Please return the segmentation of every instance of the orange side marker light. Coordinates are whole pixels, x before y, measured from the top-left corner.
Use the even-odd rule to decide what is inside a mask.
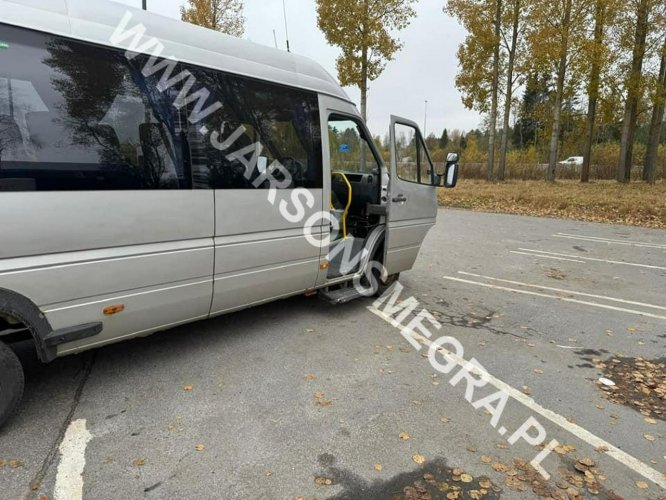
[[[125,307],[124,304],[117,304],[119,305],[114,305],[106,307],[103,310],[103,314],[106,315],[111,315],[119,313],[124,311]]]

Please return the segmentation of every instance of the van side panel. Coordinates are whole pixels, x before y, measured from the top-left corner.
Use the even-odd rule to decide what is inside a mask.
[[[211,314],[217,314],[271,299],[301,292],[314,287],[320,263],[320,247],[312,245],[305,237],[303,226],[308,218],[322,209],[322,189],[309,190],[314,197],[314,206],[304,208],[304,216],[299,222],[289,223],[279,211],[280,204],[285,204],[295,214],[294,204],[291,200],[292,190],[279,190],[275,192],[275,204],[268,200],[269,191],[217,191],[217,199],[215,279],[215,292]],[[320,239],[319,235],[314,231],[314,237]]]
[[[0,193],[0,211],[8,222],[0,227],[0,287],[15,291],[31,299],[44,313],[54,329],[100,321],[104,324],[104,331],[95,337],[59,346],[59,353],[66,353],[90,345],[116,341],[129,334],[145,333],[176,322],[207,317],[212,293],[214,208],[212,191],[138,191],[134,192],[84,192]],[[116,316],[105,316],[102,311],[107,305],[124,304],[125,310]],[[22,252],[29,256],[15,257]]]
[[[214,212],[212,192],[182,190],[144,191],[64,192],[3,192],[0,196],[0,213],[2,217],[0,228],[0,259],[30,255],[41,255],[71,251],[118,247],[181,240],[193,240],[212,236]]]

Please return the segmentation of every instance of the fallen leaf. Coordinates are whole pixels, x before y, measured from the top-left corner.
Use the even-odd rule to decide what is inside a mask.
[[[145,465],[145,459],[137,458],[132,461],[132,465],[136,466],[137,467],[141,467]]]
[[[193,390],[193,386],[190,384],[186,384],[188,385],[184,385],[183,388],[184,391],[191,392]]]
[[[588,467],[593,467],[596,465],[595,461],[588,457],[587,457],[580,459],[578,462]]]
[[[473,477],[471,475],[467,474],[461,474],[460,478],[463,483],[470,483],[473,481]]]
[[[646,423],[651,424],[656,424],[656,420],[652,418],[647,417],[644,419]]]
[[[324,392],[318,391],[314,393],[314,397],[318,399],[320,399],[324,397],[326,395],[323,393]]]
[[[305,375],[304,378],[307,381],[312,381],[316,379],[317,378],[315,374],[309,373]]]
[[[374,470],[378,472],[381,472],[383,468],[383,466],[382,465],[377,463],[378,464],[374,464]]]
[[[642,481],[636,481],[636,486],[640,489],[646,489],[648,488],[648,484],[646,482]]]
[[[424,456],[419,454],[417,454],[412,456],[413,461],[419,465],[425,463],[426,460]]]
[[[509,467],[505,464],[498,462],[494,462],[491,466],[495,471],[503,473],[509,471]]]
[[[656,440],[656,439],[653,435],[649,434],[644,434],[644,438],[647,440],[652,442]]]
[[[194,446],[197,451],[203,451],[205,449],[205,445],[203,444],[198,444]]]
[[[451,420],[447,417],[441,417],[440,420],[440,422],[445,423],[449,423],[450,421]]]
[[[492,462],[492,458],[488,456],[484,455],[483,454],[480,458],[480,460],[482,463],[489,464]]]
[[[409,440],[410,438],[409,434],[404,432],[403,432],[399,434],[399,439],[403,441]]]
[[[533,371],[538,374],[543,374],[544,372],[544,370],[536,368]]]
[[[333,482],[330,478],[320,477],[316,477],[314,481],[316,485],[323,486],[329,486],[333,484]]]

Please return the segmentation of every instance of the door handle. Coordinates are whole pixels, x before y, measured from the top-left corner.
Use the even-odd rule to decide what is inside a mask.
[[[394,202],[397,203],[403,203],[407,201],[407,199],[403,194],[400,194],[391,200]]]

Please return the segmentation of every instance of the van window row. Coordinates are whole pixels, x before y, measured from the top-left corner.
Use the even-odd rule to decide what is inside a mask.
[[[317,94],[179,63],[171,77],[186,69],[193,76],[189,102],[179,109],[174,105],[187,79],[162,92],[157,88],[163,71],[145,77],[142,71],[149,57],[140,55],[128,61],[123,51],[76,41],[12,26],[0,25],[0,39],[5,42],[0,50],[0,191],[138,190],[143,189],[263,189],[271,184],[264,171],[277,160],[289,174],[290,184],[284,183],[284,175],[274,171],[280,187],[322,188],[321,132]],[[187,118],[212,106],[220,107],[193,125]],[[210,94],[206,101],[196,99],[205,88]],[[213,131],[218,134],[217,147],[210,142]],[[218,145],[231,137],[232,141],[223,148]]]

